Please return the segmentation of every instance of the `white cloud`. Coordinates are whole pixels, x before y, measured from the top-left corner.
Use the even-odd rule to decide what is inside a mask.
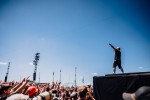
[[[0,60],[0,65],[7,65],[9,63],[5,62],[1,62]]]
[[[29,65],[33,66],[33,62],[30,62]]]
[[[97,73],[93,72],[95,73],[91,73],[91,75],[95,76],[99,74]]]
[[[143,69],[143,67],[138,67],[139,69]]]

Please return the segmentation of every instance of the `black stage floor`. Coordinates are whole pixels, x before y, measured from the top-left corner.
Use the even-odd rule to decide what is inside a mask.
[[[144,86],[150,86],[150,72],[135,72],[131,73],[117,74],[107,74],[104,76],[94,76],[93,79],[93,84],[94,88],[93,88],[95,100],[123,100],[122,97],[122,93],[125,92],[132,93],[136,91],[139,87]]]

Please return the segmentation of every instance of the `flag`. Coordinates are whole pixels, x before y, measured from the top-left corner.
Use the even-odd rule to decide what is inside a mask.
[[[84,76],[82,79],[82,83],[84,83]]]
[[[75,85],[76,84],[76,80],[74,80]]]

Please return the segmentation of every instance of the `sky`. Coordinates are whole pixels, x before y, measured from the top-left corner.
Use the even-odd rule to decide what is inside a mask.
[[[114,59],[114,52],[112,48],[108,45],[110,43],[116,47],[120,46],[122,54],[122,66],[125,72],[125,73],[136,72],[146,72],[150,71],[150,25],[150,0],[1,0],[0,3],[0,80],[3,81],[7,71],[8,63],[10,61],[10,66],[8,78],[8,81],[19,81],[26,76],[30,76],[30,80],[33,80],[34,65],[32,64],[35,58],[35,54],[39,51],[40,55],[37,67],[37,73],[36,82],[53,82],[53,71],[54,73],[54,80],[55,82],[60,80],[60,69],[61,71],[61,78],[62,84],[68,84],[66,83],[74,84],[75,76],[75,67],[77,68],[76,71],[77,85],[84,85],[88,83],[92,84],[93,80],[93,76],[102,76],[113,73],[112,67]],[[117,67],[116,73],[122,73]],[[84,83],[81,82],[84,76]]]

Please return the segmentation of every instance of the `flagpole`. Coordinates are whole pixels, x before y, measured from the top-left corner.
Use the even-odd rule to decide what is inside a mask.
[[[61,81],[61,68],[60,70],[60,83]]]
[[[75,67],[75,87],[76,85],[76,71],[77,67]]]
[[[54,71],[53,73],[53,83],[54,81]]]
[[[84,87],[84,75],[82,81]]]

